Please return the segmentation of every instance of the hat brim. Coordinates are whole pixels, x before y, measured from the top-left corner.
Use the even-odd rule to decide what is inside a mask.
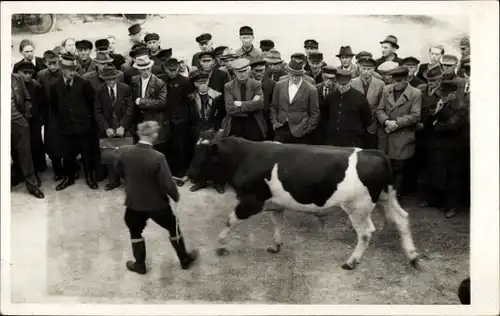
[[[76,65],[67,65],[61,64],[60,67],[61,69],[76,70],[78,69],[78,66]]]
[[[380,44],[387,43],[388,43],[392,45],[397,49],[399,49],[399,45],[396,43],[388,41],[383,41],[379,42]]]
[[[154,64],[154,61],[151,60],[147,65],[140,65],[134,64],[133,67],[137,69],[142,70],[151,68]]]
[[[94,62],[98,64],[105,64],[112,63],[114,61],[111,57],[110,59],[104,60],[99,60],[99,61],[94,59]]]
[[[356,55],[354,54],[348,54],[342,53],[344,54],[338,54],[335,56],[339,58],[343,56],[352,57]]]
[[[273,64],[282,63],[283,61],[282,59],[278,58],[264,58],[264,60],[268,63]]]
[[[100,75],[99,76],[100,78],[104,80],[108,80],[117,78],[119,74],[117,73],[118,74],[108,76]]]
[[[288,64],[284,67],[284,68],[286,72],[292,75],[303,75],[307,72],[304,69],[298,70],[291,69]]]

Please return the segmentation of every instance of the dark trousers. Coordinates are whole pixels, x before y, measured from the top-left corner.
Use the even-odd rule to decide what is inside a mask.
[[[127,207],[125,212],[124,219],[127,226],[129,230],[131,239],[134,240],[141,239],[143,230],[146,226],[148,219],[152,219],[156,223],[163,228],[169,231],[170,237],[177,237],[176,224],[176,218],[171,209],[170,208],[156,211],[138,211],[131,209]]]
[[[177,124],[172,123],[170,124],[171,130],[171,136],[166,144],[165,152],[167,160],[173,176],[181,178],[185,175],[187,168],[189,164],[188,157],[189,135],[190,129],[189,122]]]
[[[22,174],[28,190],[32,190],[37,188],[37,181],[31,151],[30,130],[28,122],[24,117],[19,118],[11,121],[11,146],[13,153],[14,162],[17,166]]]
[[[300,144],[310,144],[311,140],[310,138],[311,138],[309,134],[305,134],[304,136],[300,137],[296,137],[291,134],[288,122],[282,126],[275,130],[275,134],[274,139],[275,141],[283,143]]]
[[[46,160],[44,144],[42,138],[41,132],[42,126],[40,120],[32,119],[30,122],[30,137],[32,156],[33,161],[36,172],[41,172],[45,171],[47,164]]]
[[[229,135],[244,138],[251,141],[263,141],[265,137],[263,137],[260,129],[256,120],[253,116],[254,115],[250,115],[246,117],[234,116],[231,119],[231,129]]]
[[[391,161],[394,177],[394,187],[396,190],[398,194],[404,194],[405,188],[405,181],[407,178],[409,166],[410,159],[405,159],[401,160],[391,159]]]
[[[86,134],[69,134],[61,135],[61,137],[63,148],[63,158],[64,172],[65,176],[74,179],[77,168],[76,156],[80,153],[81,155],[85,173],[87,178],[90,177],[95,170],[95,135],[91,132]]]

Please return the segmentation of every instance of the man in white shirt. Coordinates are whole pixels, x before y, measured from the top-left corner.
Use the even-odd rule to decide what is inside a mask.
[[[273,96],[270,108],[272,125],[275,132],[275,141],[290,143],[308,143],[312,141],[309,136],[311,132],[315,129],[318,123],[320,114],[319,109],[318,93],[315,86],[303,79],[305,72],[302,63],[292,60],[285,68],[289,75],[288,80],[283,80],[277,83],[273,92]]]

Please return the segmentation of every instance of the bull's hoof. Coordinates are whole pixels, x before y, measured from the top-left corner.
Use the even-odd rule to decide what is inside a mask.
[[[343,268],[341,269],[348,270],[353,270],[355,268],[356,264],[357,263],[353,263],[352,265],[347,264],[349,263],[344,263],[341,267]]]
[[[229,254],[229,251],[225,248],[217,248],[216,251],[216,255],[220,257],[221,256],[225,256]]]
[[[280,244],[276,244],[275,247],[270,246],[270,247],[267,248],[267,251],[270,253],[279,253],[283,244],[281,242]]]

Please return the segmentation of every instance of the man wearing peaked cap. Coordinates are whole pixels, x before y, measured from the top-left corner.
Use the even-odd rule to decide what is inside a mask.
[[[377,61],[377,67],[376,71],[378,72],[378,66],[387,61],[393,61],[399,64],[400,66],[402,63],[402,59],[398,57],[397,53],[396,52],[399,47],[398,40],[396,36],[392,35],[388,35],[385,39],[380,42],[382,50],[382,57],[381,57],[375,61]]]
[[[302,64],[292,60],[284,68],[289,74],[286,79],[277,82],[273,94],[273,99],[270,110],[271,114],[271,120],[275,134],[275,141],[286,143],[297,143],[308,144],[313,142],[311,133],[317,126],[320,115],[318,101],[318,93],[315,86],[304,79],[305,71]]]
[[[456,71],[458,62],[458,58],[454,55],[448,54],[444,54],[446,55],[443,55],[440,61],[441,68],[443,72],[443,79],[446,80],[453,80],[457,78]]]
[[[131,25],[128,29],[130,41],[134,44],[141,42],[142,42],[142,35],[143,31],[140,25],[138,24],[133,24],[135,25]]]
[[[394,83],[385,86],[376,112],[376,116],[380,126],[378,144],[379,149],[388,155],[391,160],[395,177],[394,186],[397,193],[400,197],[407,193],[408,183],[409,167],[415,152],[415,136],[416,126],[421,118],[421,91],[408,84],[408,67],[400,66],[389,72]]]
[[[226,71],[224,71],[215,67],[215,55],[213,51],[206,51],[204,52],[200,52],[199,55],[201,68],[200,69],[210,74],[210,78],[209,87],[221,93],[224,93],[224,86],[230,79]]]
[[[308,59],[307,64],[304,69],[306,70],[306,74],[314,79],[316,84],[323,82],[322,69],[326,64],[323,60],[323,54],[320,52],[311,52],[309,55]]]
[[[350,71],[353,78],[357,76],[359,72],[357,64],[353,63],[352,60],[354,56],[354,54],[350,46],[341,46],[339,52],[335,57],[339,58],[341,64],[338,68],[338,69],[342,69]]]
[[[239,32],[240,36],[240,40],[242,44],[242,46],[236,50],[236,54],[243,58],[247,59],[251,62],[255,60],[263,58],[262,51],[258,48],[253,45],[254,35],[253,29],[248,26],[242,26]]]
[[[225,49],[229,48],[226,46],[219,46],[214,49],[214,52],[216,60],[216,68],[219,68],[225,65],[225,58],[222,57],[225,50]]]
[[[213,51],[213,48],[212,35],[208,33],[203,33],[195,38],[195,39],[199,46],[200,50],[200,52]],[[192,59],[191,66],[195,66],[200,69],[201,67],[199,60],[199,52],[193,55]]]
[[[264,104],[264,97],[261,83],[254,79],[250,78],[250,72],[249,61],[243,57],[234,61],[231,66],[236,74],[236,79],[232,80],[225,85],[224,90],[224,96],[226,111],[226,115],[222,122],[221,128],[223,129],[226,136],[234,136],[244,138],[253,141],[261,141],[265,139],[267,130],[267,125],[263,116]]]
[[[409,70],[409,84],[415,88],[425,83],[425,82],[416,77],[416,73],[420,62],[417,58],[411,56],[403,59],[402,64],[402,65],[407,67]]]
[[[264,53],[274,48],[275,46],[274,42],[272,40],[266,39],[260,41],[260,48],[263,53]]]
[[[359,76],[351,80],[351,87],[359,91],[365,96],[372,111],[372,117],[371,124],[367,127],[367,131],[364,143],[366,148],[375,149],[377,148],[377,132],[378,124],[375,118],[375,113],[385,85],[384,81],[374,75],[375,74],[376,61],[371,57],[366,56],[361,58],[358,60],[359,72]]]
[[[266,74],[267,69],[266,68],[267,63],[266,60],[256,60],[250,64],[252,74],[252,78],[260,82],[262,85],[264,104],[263,115],[266,123],[267,129],[265,140],[272,140],[274,137],[274,133],[270,119],[270,115],[269,108],[272,101],[272,97],[274,88],[276,82],[270,79]]]
[[[306,39],[304,42],[305,55],[308,57],[311,52],[317,52],[319,49],[319,44],[316,40],[312,39]]]
[[[79,75],[82,75],[88,72],[92,71],[92,70],[95,66],[95,65],[90,57],[91,52],[93,48],[93,43],[87,40],[80,40],[82,41],[77,41],[75,44],[78,56],[77,62],[79,67],[78,71]]]
[[[178,186],[182,186],[184,183],[183,179],[186,173],[189,161],[188,157],[189,151],[188,145],[190,141],[190,126],[191,118],[189,108],[189,96],[193,91],[193,87],[189,78],[182,76],[179,72],[179,60],[176,58],[170,58],[163,64],[164,72],[157,77],[166,83],[167,91],[167,95],[166,108],[168,112],[166,119],[168,123],[170,131],[170,136],[166,142],[166,157],[173,176],[177,178],[175,181]]]

